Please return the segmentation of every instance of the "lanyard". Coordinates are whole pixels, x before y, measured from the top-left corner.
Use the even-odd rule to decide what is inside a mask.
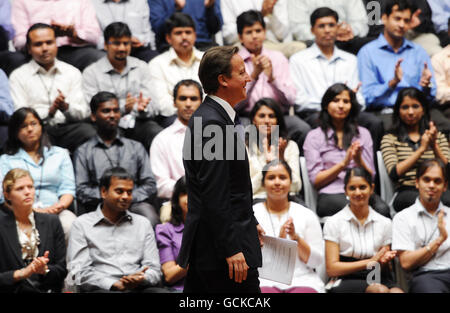
[[[43,79],[40,73],[39,72],[37,73],[39,78],[47,93],[48,102],[50,107],[52,106],[51,96],[51,92],[53,89],[56,74],[54,75],[53,76],[52,81],[49,89],[46,84],[45,84]]]
[[[115,166],[112,160],[106,151],[107,150],[102,148],[103,151],[109,162],[111,166],[111,167],[115,167]],[[120,149],[118,148],[119,149],[117,154],[118,154],[117,162],[116,167],[120,167],[120,163],[121,157]]]
[[[114,92],[119,99],[123,97],[121,97],[120,96],[119,90],[120,92],[120,87],[122,79],[121,78],[121,74],[119,74],[119,79],[118,86],[115,85],[113,79],[113,75],[109,75],[111,84],[114,91]],[[126,99],[127,97],[129,82],[129,73],[130,75],[129,71],[126,75],[125,84],[125,89],[124,93],[123,98]]]
[[[338,59],[336,59],[332,62],[333,68],[333,73],[332,82],[330,83],[329,84],[327,76],[326,74],[326,70],[324,70],[323,65],[321,61],[321,58],[317,58],[319,65],[321,69],[322,74],[324,78],[327,88],[335,83],[336,79],[336,71],[337,63]],[[329,61],[327,60],[326,60],[327,62]]]

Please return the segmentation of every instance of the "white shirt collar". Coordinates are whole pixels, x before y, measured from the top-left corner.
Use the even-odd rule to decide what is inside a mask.
[[[423,214],[427,214],[425,215],[431,216],[431,215],[426,209],[421,202],[418,196],[413,206],[414,206],[418,215]],[[441,201],[436,212],[436,213],[440,212],[441,209],[444,210],[444,214],[447,215],[447,212],[446,207]],[[437,214],[434,215],[437,216]]]
[[[208,97],[209,97],[221,105],[224,109],[232,121],[234,122],[235,117],[236,113],[232,106],[226,101],[225,100],[214,95],[208,95]]]

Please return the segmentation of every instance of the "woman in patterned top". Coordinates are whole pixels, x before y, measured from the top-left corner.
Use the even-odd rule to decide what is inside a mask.
[[[449,145],[445,135],[439,132],[434,124],[430,119],[429,105],[423,93],[417,89],[412,87],[403,89],[399,93],[394,108],[393,117],[393,127],[391,131],[383,137],[381,144],[381,149],[385,165],[390,177],[396,184],[396,188],[397,194],[394,200],[393,205],[394,209],[398,212],[414,204],[419,193],[415,187],[416,171],[419,164],[427,159],[440,158],[447,166],[449,155]],[[446,205],[450,205],[450,193],[448,190],[442,195],[442,200]]]

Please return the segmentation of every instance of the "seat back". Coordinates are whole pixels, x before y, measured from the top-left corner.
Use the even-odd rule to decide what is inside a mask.
[[[308,173],[306,165],[306,160],[304,156],[300,156],[300,168],[303,190],[304,190],[305,202],[306,206],[310,209],[316,212],[317,200],[317,193],[315,189],[311,183],[309,179]]]
[[[394,216],[396,212],[393,208],[393,202],[396,195],[395,190],[395,186],[390,178],[386,168],[384,162],[381,151],[377,151],[376,156],[377,157],[378,171],[380,182],[380,196],[389,206],[391,210],[391,216]]]

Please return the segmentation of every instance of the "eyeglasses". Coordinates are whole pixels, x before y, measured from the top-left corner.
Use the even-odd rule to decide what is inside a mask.
[[[118,47],[123,44],[126,48],[127,47],[131,45],[131,41],[109,41],[108,44]]]
[[[185,100],[190,99],[192,101],[198,101],[199,99],[199,97],[195,96],[187,97],[189,96],[178,96],[177,99],[181,101],[187,101]]]

